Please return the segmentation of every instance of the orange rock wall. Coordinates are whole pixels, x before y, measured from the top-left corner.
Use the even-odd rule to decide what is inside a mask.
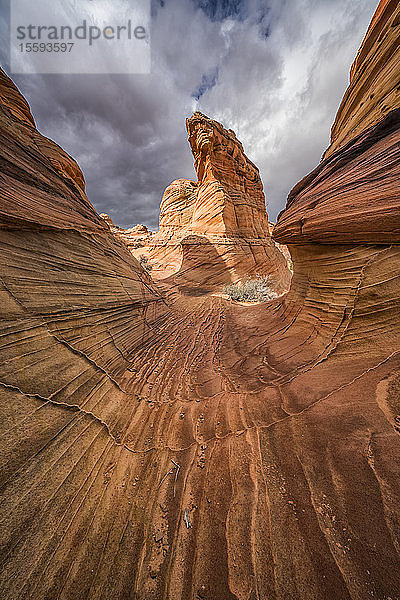
[[[274,229],[274,237],[279,243],[287,244],[308,241],[324,243],[398,243],[400,239],[400,209],[398,187],[400,172],[400,109],[392,110],[378,123],[365,130],[347,143],[344,147],[326,158],[292,190],[288,198],[287,208],[282,212]]]
[[[167,237],[179,234],[181,231],[185,231],[190,228],[193,220],[193,212],[197,197],[197,183],[189,180],[179,179],[170,184],[164,192],[160,207],[160,214],[159,225],[160,235]]]
[[[350,84],[342,100],[331,131],[331,143],[324,155],[325,159],[335,153],[362,132],[379,122],[391,111],[400,107],[400,52],[399,41],[400,19],[400,6],[398,0],[381,0],[359,51],[351,68],[350,79]]]
[[[152,276],[158,279],[168,279],[167,283],[189,293],[192,288],[196,293],[215,291],[221,291],[224,284],[258,275],[269,276],[272,288],[280,294],[289,287],[290,275],[286,260],[271,239],[269,229],[262,184],[257,167],[247,158],[233,131],[224,129],[222,125],[197,111],[187,122],[189,141],[193,153],[198,182],[181,179],[172,182],[165,190],[161,204],[159,232],[149,240],[149,245],[146,249],[152,265]]]
[[[238,236],[248,238],[268,238],[269,234],[263,189],[258,169],[245,155],[242,146],[232,130],[226,130],[219,123],[208,118],[197,111],[186,123],[190,144],[194,158],[198,182],[197,200],[194,206],[192,227],[193,233],[204,233],[226,235],[232,237]]]
[[[80,186],[32,144],[33,130],[22,101],[12,86],[5,110],[0,107],[1,161],[0,302],[0,597],[5,600],[256,600],[394,600],[400,597],[400,437],[400,244],[379,237],[379,223],[360,240],[363,211],[367,211],[366,227],[372,223],[364,196],[369,179],[380,189],[388,175],[391,186],[376,198],[393,214],[394,201],[387,204],[389,191],[400,189],[390,167],[394,151],[386,117],[372,126],[382,125],[379,142],[369,126],[326,159],[294,189],[273,233],[280,242],[288,242],[295,267],[290,292],[270,303],[249,307],[236,305],[219,297],[175,295],[167,300],[89,204]],[[337,199],[339,168],[359,213],[345,231],[331,228],[342,205]],[[324,223],[315,217],[298,228],[299,205],[318,211],[322,196],[335,199]],[[200,263],[192,243],[185,259]],[[386,12],[382,3],[373,22],[376,28]],[[188,264],[188,282],[194,269]],[[371,166],[380,165],[379,177]]]

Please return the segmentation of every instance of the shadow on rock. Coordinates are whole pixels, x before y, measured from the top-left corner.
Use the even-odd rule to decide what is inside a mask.
[[[177,288],[180,293],[189,296],[200,296],[221,290],[223,286],[230,283],[234,280],[223,257],[224,252],[219,253],[216,246],[205,237],[190,235],[183,239],[181,243],[183,257],[179,271],[175,274],[163,280],[163,282],[173,287]]]

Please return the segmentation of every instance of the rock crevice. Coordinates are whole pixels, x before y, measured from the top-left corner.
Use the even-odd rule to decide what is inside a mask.
[[[245,156],[234,134],[202,115],[194,115],[188,126],[199,182],[176,181],[165,192],[159,233],[151,236],[154,256],[172,272],[154,282],[121,240],[97,214],[86,198],[79,168],[56,144],[39,136],[25,101],[4,73],[0,78],[0,156],[7,172],[0,182],[0,307],[0,597],[5,600],[285,600],[379,600],[400,598],[400,471],[400,290],[398,113],[394,94],[384,92],[397,84],[393,32],[397,31],[398,3],[382,0],[352,69],[351,82],[336,119],[332,145],[319,166],[295,187],[273,233],[279,243],[288,244],[295,269],[289,292],[268,303],[246,307],[209,294],[193,295],[193,289],[220,284],[227,272],[236,277],[262,250],[281,272],[263,211],[257,170]],[[369,98],[361,121],[357,98]],[[165,477],[175,463],[180,470]],[[391,107],[382,111],[382,97]],[[176,293],[165,296],[169,284]],[[185,285],[191,293],[177,293]]]

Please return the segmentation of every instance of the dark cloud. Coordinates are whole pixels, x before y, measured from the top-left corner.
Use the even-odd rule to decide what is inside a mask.
[[[201,82],[197,89],[191,95],[198,101],[202,95],[216,85],[219,71],[218,67],[215,67],[210,73],[206,73],[202,75]]]
[[[242,0],[193,0],[195,5],[201,8],[210,19],[220,21],[229,17],[238,18],[242,13],[245,7],[245,2]]]
[[[288,191],[303,175],[314,167],[329,142],[329,131],[339,102],[347,85],[349,68],[378,0],[243,0],[158,0],[153,3],[152,32],[152,73],[148,75],[31,75],[13,77],[30,103],[40,131],[55,140],[77,159],[85,174],[89,198],[99,211],[109,213],[115,222],[123,226],[130,226],[140,222],[156,228],[160,200],[164,189],[176,177],[195,177],[185,129],[185,118],[195,110],[200,110],[235,130],[247,153],[260,169],[267,197],[270,216],[274,218],[284,205]],[[8,31],[7,3],[0,0],[2,40]],[[1,60],[8,71],[7,45],[1,48]]]

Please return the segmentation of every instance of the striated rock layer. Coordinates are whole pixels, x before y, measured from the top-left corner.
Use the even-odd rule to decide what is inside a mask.
[[[118,239],[122,240],[132,253],[134,256],[139,255],[136,251],[138,248],[147,247],[151,241],[152,231],[151,233],[145,225],[139,224],[128,229],[124,229],[115,225],[109,215],[103,213],[99,215],[107,224],[112,232]]]
[[[331,136],[331,144],[325,153],[325,157],[330,156],[368,128],[380,122],[389,113],[395,109],[400,108],[400,50],[399,39],[400,17],[400,5],[398,0],[382,0],[379,5],[355,60],[351,68],[350,77],[350,84],[344,96],[332,127]]]
[[[160,209],[159,232],[149,240],[149,247],[145,249],[152,265],[152,277],[159,279],[168,279],[168,283],[178,287],[181,292],[207,292],[221,289],[223,284],[253,276],[257,274],[270,276],[271,287],[280,293],[288,289],[290,276],[286,260],[272,240],[269,230],[262,184],[257,167],[247,158],[233,131],[224,129],[222,125],[198,112],[186,121],[190,145],[193,153],[198,181],[179,179],[171,183],[164,192]]]
[[[350,83],[339,108],[331,133],[331,143],[319,165],[301,181],[297,184],[289,195],[286,209],[280,217],[274,231],[274,238],[281,243],[301,243],[305,241],[334,244],[359,242],[384,244],[400,242],[400,208],[398,183],[400,174],[400,43],[400,5],[398,1],[382,0],[378,8],[351,69]]]
[[[378,238],[378,226],[360,241],[358,219],[353,219],[354,239],[339,230],[336,239],[326,239],[332,222],[312,221],[306,235],[296,229],[296,206],[307,202],[315,184],[315,211],[325,196],[335,197],[338,182],[331,162],[324,162],[292,192],[287,210],[281,216],[273,233],[279,242],[289,243],[295,269],[289,294],[270,303],[251,307],[232,304],[221,298],[177,296],[167,309],[157,290],[125,248],[115,240],[89,204],[81,189],[37,149],[37,133],[28,120],[25,103],[6,79],[10,92],[1,109],[2,163],[1,188],[2,303],[0,385],[2,392],[0,514],[0,595],[3,600],[202,600],[394,600],[400,597],[400,293],[400,244]],[[335,153],[325,159],[340,165],[361,221],[366,199],[357,173],[367,165],[381,164],[380,172],[366,175],[379,189],[396,148],[386,145],[386,134],[366,154],[365,144],[349,139],[356,163]],[[68,229],[58,224],[60,210],[76,224]],[[46,142],[61,166],[66,159],[51,142]],[[374,19],[376,27],[388,4],[382,2]],[[332,216],[342,206],[332,201]],[[18,202],[7,204],[7,193]],[[391,179],[391,186],[398,190],[398,180]]]
[[[380,122],[370,127],[348,142],[344,147],[326,158],[289,193],[286,209],[280,216],[274,230],[274,238],[281,243],[286,244],[308,241],[335,244],[356,242],[361,243],[398,243],[400,239],[400,209],[398,184],[400,173],[399,146],[400,142],[400,109],[395,109],[387,114]]]

